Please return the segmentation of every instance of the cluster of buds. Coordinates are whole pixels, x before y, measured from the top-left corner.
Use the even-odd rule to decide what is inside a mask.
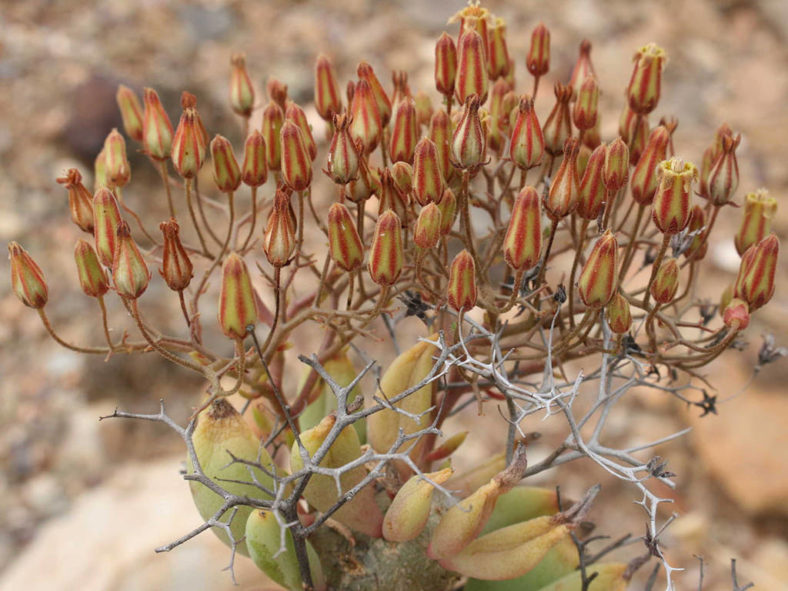
[[[451,389],[438,387],[435,360],[445,354],[435,343],[498,366],[489,348],[464,338],[479,325],[497,336],[516,380],[546,373],[543,364],[637,350],[653,365],[690,373],[721,355],[773,295],[779,244],[770,227],[778,203],[763,189],[745,195],[741,225],[733,240],[742,260],[739,274],[721,301],[718,320],[689,314],[710,236],[720,211],[733,212],[740,180],[736,152],[741,138],[723,125],[697,167],[673,152],[674,120],[649,121],[660,101],[665,52],[652,43],[637,51],[631,78],[621,97],[619,137],[602,139],[599,88],[588,40],[582,42],[570,79],[553,83],[554,104],[546,114],[534,108],[540,80],[550,73],[550,32],[543,23],[534,28],[526,57],[508,51],[506,22],[474,3],[456,14],[457,34],[442,33],[435,46],[434,89],[413,93],[405,72],[395,72],[389,89],[370,63],[361,60],[344,93],[331,59],[321,54],[315,64],[314,105],[328,132],[324,146],[283,83],[269,78],[261,103],[242,54],[231,59],[229,105],[246,133],[242,145],[217,134],[210,140],[193,95],[183,92],[181,119],[174,128],[155,90],[145,88],[142,103],[133,90],[121,85],[116,96],[126,133],[162,176],[169,215],[154,233],[123,197],[133,190],[125,137],[113,129],[96,160],[92,193],[76,168],[61,177],[75,229],[88,234],[75,242],[76,269],[83,292],[99,302],[106,341],[102,346],[73,345],[56,334],[44,312],[49,293],[42,270],[17,242],[9,244],[12,286],[22,303],[39,311],[47,329],[61,344],[86,353],[131,353],[152,350],[207,379],[210,397],[197,414],[189,470],[222,479],[225,491],[257,501],[231,513],[215,490],[193,481],[194,500],[206,520],[228,516],[216,532],[285,587],[300,590],[303,583],[362,589],[325,554],[326,536],[307,539],[328,516],[365,540],[354,552],[382,552],[370,539],[418,545],[425,570],[449,587],[461,575],[473,578],[475,589],[499,589],[483,581],[518,578],[522,588],[574,589],[579,556],[570,538],[588,503],[561,512],[551,492],[519,486],[525,459],[512,450],[479,470],[460,476],[444,465],[465,436],[440,441],[436,434],[453,405],[479,394],[478,378],[450,366]],[[380,406],[353,419],[347,392],[356,377],[348,350],[389,319],[418,314],[432,338],[407,350],[384,372],[376,399]],[[172,326],[153,331],[142,314],[150,282],[162,280],[180,304],[186,334],[172,334]],[[292,342],[309,328],[321,333],[314,364],[298,384],[287,384]],[[272,459],[262,442],[293,447],[283,473],[307,475],[302,487],[293,475],[294,504],[282,501],[272,480]],[[112,340],[104,297],[117,294],[135,322],[142,340]],[[363,444],[387,459],[392,479],[366,473]],[[599,581],[623,590],[629,575],[617,565],[599,565]],[[435,498],[436,487],[462,491],[463,501],[450,508]],[[532,81],[527,93],[518,91],[514,63],[523,59]],[[226,463],[225,451],[262,469],[252,487],[246,465]],[[224,400],[231,395],[248,399],[246,418]],[[262,108],[262,126],[249,128],[256,105]],[[235,347],[228,360],[223,334]],[[528,574],[542,563],[541,579]],[[549,330],[552,350],[540,339]],[[271,518],[280,508],[287,519]]]

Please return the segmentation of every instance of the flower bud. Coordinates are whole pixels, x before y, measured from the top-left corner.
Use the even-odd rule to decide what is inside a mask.
[[[452,95],[454,91],[457,68],[457,51],[453,38],[447,33],[443,31],[435,47],[435,67],[434,76],[436,88],[438,92],[447,97]]]
[[[766,304],[772,297],[775,287],[775,275],[779,250],[779,241],[773,233],[748,249],[743,256],[737,278],[734,287],[734,298],[742,299],[749,305],[750,311],[754,311]]]
[[[125,141],[123,137],[116,129],[112,130],[105,140],[104,145],[104,160],[106,168],[106,175],[112,186],[123,187],[128,183],[131,177],[131,172],[130,165],[127,158]]]
[[[349,133],[350,120],[346,114],[341,114],[334,117],[334,132],[327,156],[327,167],[326,172],[333,182],[340,184],[345,184],[358,178],[359,159],[355,144]]]
[[[278,105],[283,112],[285,112],[288,101],[288,86],[279,80],[273,77],[269,77],[266,83],[266,91],[270,100]]]
[[[415,225],[413,240],[416,245],[421,248],[427,250],[436,246],[441,236],[441,212],[439,206],[434,202],[430,202],[425,205],[420,212]]]
[[[619,134],[627,145],[629,150],[630,164],[635,165],[639,162],[649,136],[649,125],[647,116],[642,116],[638,117],[626,104],[619,120]]]
[[[448,304],[458,312],[472,309],[476,304],[477,297],[476,280],[475,273],[476,273],[474,260],[470,253],[465,249],[454,258],[450,268],[447,288]]]
[[[611,194],[615,194],[627,185],[629,170],[629,150],[624,140],[620,137],[618,137],[606,147],[604,160],[603,179],[604,185]]]
[[[309,187],[312,179],[312,171],[311,162],[303,134],[297,125],[292,120],[286,120],[281,129],[281,159],[282,179],[286,185],[295,191],[303,191]]]
[[[735,151],[741,141],[741,136],[725,135],[722,140],[722,152],[711,169],[708,181],[708,195],[713,204],[718,207],[728,203],[738,187],[739,177],[738,165]]]
[[[518,109],[517,118],[511,135],[510,158],[521,169],[528,170],[541,162],[545,148],[545,140],[534,107],[533,99],[525,94],[520,100]]]
[[[416,113],[417,125],[420,132],[422,126],[428,125],[432,116],[434,110],[430,96],[423,91],[418,91],[414,98]]]
[[[506,26],[503,18],[496,18],[488,36],[488,70],[490,79],[495,80],[501,77],[505,77],[509,72],[510,59],[506,41]]]
[[[387,210],[378,218],[369,257],[368,269],[370,276],[375,283],[381,286],[390,286],[396,282],[402,270],[404,259],[400,218],[392,210]]]
[[[274,102],[270,101],[263,111],[263,116],[261,132],[265,141],[267,165],[269,170],[274,171],[280,170],[281,164],[281,145],[280,135],[284,120],[283,112],[279,106]]]
[[[187,288],[193,275],[193,266],[188,255],[179,238],[179,225],[173,217],[167,221],[161,222],[159,227],[163,235],[163,243],[162,266],[159,271],[170,289],[174,291],[181,291]]]
[[[15,293],[24,305],[36,309],[42,309],[48,301],[48,291],[46,282],[42,271],[32,258],[22,246],[13,240],[8,245],[12,287]]]
[[[197,109],[197,97],[188,91],[183,91],[181,95],[181,106],[184,111],[188,109],[194,110],[194,114],[195,128],[197,132],[197,151],[201,165],[205,160],[206,152],[209,144],[210,138]]]
[[[446,188],[440,201],[438,204],[441,214],[441,224],[440,231],[442,237],[448,235],[455,221],[457,213],[457,201],[455,196],[451,189]]]
[[[572,96],[572,91],[571,87],[556,83],[554,90],[556,98],[556,102],[551,111],[542,129],[544,137],[546,151],[553,156],[560,154],[563,150],[565,141],[572,135],[572,124],[570,116],[569,102]]]
[[[380,172],[380,181],[381,189],[379,195],[379,214],[390,209],[396,213],[401,221],[403,228],[407,227],[410,201],[410,192],[402,192],[397,186],[390,171],[387,167]]]
[[[329,246],[331,257],[340,268],[348,272],[353,272],[362,265],[364,254],[364,249],[355,224],[346,206],[340,203],[335,203],[329,208],[328,219],[328,232]]]
[[[267,177],[267,172],[266,145],[264,137],[259,131],[255,129],[250,134],[246,140],[244,148],[244,158],[241,170],[241,179],[247,186],[256,187],[263,185],[266,181]]]
[[[105,188],[109,186],[108,177],[107,179],[105,157],[106,151],[102,146],[102,149],[97,156],[94,162],[94,192],[101,188]]]
[[[232,54],[231,61],[230,92],[230,104],[233,111],[240,116],[250,118],[254,106],[255,94],[251,80],[246,67],[246,59],[243,53]]]
[[[703,209],[699,205],[695,205],[692,209],[688,226],[688,232],[694,235],[690,244],[683,253],[688,260],[699,260],[703,259],[707,251],[708,247],[707,233],[705,229],[706,221],[706,217]]]
[[[577,214],[585,220],[596,220],[605,207],[608,194],[603,179],[605,164],[606,147],[601,145],[592,152],[584,171],[578,190]],[[610,198],[614,199],[615,193],[610,192]]]
[[[425,136],[418,143],[415,150],[413,172],[413,190],[419,204],[424,206],[429,203],[439,201],[443,193],[444,181],[439,162],[437,148],[434,142]]]
[[[646,115],[655,109],[660,97],[662,71],[666,57],[665,52],[653,43],[640,48],[633,58],[635,65],[627,90],[627,95],[630,108],[637,114]]]
[[[577,92],[577,99],[575,103],[572,115],[575,126],[580,130],[590,130],[594,128],[598,121],[598,108],[599,88],[595,77],[589,75],[582,83]]]
[[[458,57],[457,76],[455,84],[455,93],[457,100],[464,105],[470,96],[477,95],[481,104],[486,101],[488,91],[489,79],[486,65],[485,44],[481,36],[475,30],[467,30],[460,37],[458,44]]]
[[[543,23],[539,23],[532,32],[530,47],[526,60],[526,65],[529,72],[534,76],[543,76],[549,71],[550,51],[550,32]]]
[[[321,118],[330,123],[333,119],[334,115],[341,113],[342,109],[342,105],[341,92],[333,65],[330,59],[325,54],[320,54],[316,60],[315,75],[315,106],[317,111]]]
[[[723,312],[723,319],[725,326],[733,330],[745,330],[749,324],[750,318],[749,307],[746,302],[737,298],[732,299]]]
[[[659,169],[660,182],[653,203],[653,220],[661,232],[672,235],[681,231],[688,225],[691,206],[691,184],[697,177],[697,169],[692,163],[676,158],[660,162]]]
[[[349,183],[349,189],[346,196],[351,201],[355,203],[360,203],[364,201],[374,194],[380,194],[381,190],[381,185],[378,173],[367,166],[363,165],[358,168],[358,178]]]
[[[117,87],[116,99],[122,118],[125,131],[128,136],[137,141],[142,141],[143,137],[143,110],[138,98],[134,91],[122,84]]]
[[[317,153],[317,146],[312,134],[311,129],[303,109],[294,102],[288,100],[285,112],[285,120],[291,121],[297,125],[303,137],[304,142],[309,154],[310,162],[315,160]]]
[[[282,190],[277,190],[271,212],[268,218],[263,238],[263,248],[269,262],[275,267],[287,266],[294,252],[296,239],[295,233],[296,227],[290,214],[290,196]]]
[[[219,314],[218,319],[221,330],[229,339],[244,339],[247,333],[247,327],[256,324],[258,319],[254,292],[247,267],[243,259],[236,252],[231,252],[225,260],[222,266],[222,279],[219,306]]]
[[[553,178],[545,205],[548,216],[554,221],[560,220],[575,209],[579,190],[578,183],[576,162],[579,150],[579,145],[576,139],[569,138],[564,148],[564,156],[558,170]]]
[[[196,123],[196,111],[192,108],[186,108],[182,114],[173,138],[172,149],[172,160],[178,174],[185,179],[194,178],[202,165],[200,145],[201,135]]]
[[[626,334],[630,329],[632,322],[630,306],[628,301],[621,293],[617,292],[606,306],[606,319],[611,331],[616,334]]]
[[[489,123],[488,144],[490,149],[496,152],[500,153],[506,143],[510,121],[509,111],[505,111],[504,98],[510,92],[509,87],[503,78],[499,78],[493,85],[489,105]]]
[[[675,296],[678,286],[679,269],[677,259],[673,258],[668,258],[663,261],[658,270],[651,285],[650,292],[655,301],[664,304],[669,304]]]
[[[69,207],[72,221],[82,230],[89,233],[93,233],[94,224],[93,217],[93,213],[92,196],[82,182],[82,177],[77,169],[71,168],[66,172],[66,176],[57,178],[57,182],[64,185],[68,194]]]
[[[423,531],[429,517],[434,489],[433,483],[442,484],[453,474],[453,468],[446,468],[438,472],[426,474],[429,480],[423,479],[421,475],[413,476],[400,488],[386,512],[383,524],[383,537],[390,542],[404,542],[414,539]]]
[[[590,55],[592,47],[591,42],[584,38],[579,47],[579,53],[572,72],[569,83],[573,95],[577,95],[582,85],[587,78],[592,77],[597,78]]]
[[[412,164],[416,142],[418,141],[418,127],[414,100],[411,98],[406,98],[401,100],[396,104],[391,129],[391,134],[389,152],[392,162],[404,161]]]
[[[125,298],[135,300],[146,290],[151,276],[143,257],[131,235],[130,228],[124,220],[118,224],[116,231],[116,247],[112,265],[113,283],[118,294]]]
[[[408,75],[406,71],[398,70],[394,70],[392,73],[392,81],[394,88],[391,98],[391,104],[395,105],[404,98],[413,98],[408,82]]]
[[[392,107],[393,103],[389,98],[378,78],[377,78],[371,65],[364,61],[358,64],[357,73],[360,80],[365,80],[368,84],[377,105],[381,124],[384,128],[389,122],[392,115]]]
[[[451,156],[454,166],[458,168],[473,171],[483,164],[485,156],[486,144],[486,134],[479,117],[479,108],[480,104],[478,95],[473,94],[468,96],[459,122],[453,134],[451,148]]]
[[[757,243],[770,233],[772,221],[777,211],[777,200],[770,196],[766,189],[760,189],[755,192],[746,194],[744,212],[739,230],[734,239],[737,251],[741,255],[752,245]]]
[[[410,203],[410,196],[413,191],[414,177],[414,170],[411,165],[402,161],[394,163],[390,169],[392,179],[397,190],[401,193],[406,196],[406,201]]]
[[[451,176],[453,169],[450,163],[450,151],[451,123],[446,112],[439,109],[432,115],[429,128],[429,137],[435,145],[437,150],[438,158],[444,180],[448,182]]]
[[[365,153],[370,153],[375,149],[381,136],[382,128],[382,122],[376,100],[369,84],[366,80],[360,80],[356,85],[350,109],[351,121],[349,131],[354,142],[360,141]]]
[[[540,260],[542,232],[541,225],[541,200],[539,195],[533,187],[525,186],[515,199],[503,244],[503,252],[506,263],[516,271],[523,271],[535,267]]]
[[[148,88],[144,88],[144,95],[143,142],[144,151],[155,160],[164,160],[170,156],[173,134],[173,128],[169,118],[165,111],[155,90]]]
[[[617,268],[618,246],[615,236],[608,229],[596,242],[581,272],[578,282],[578,292],[582,300],[589,308],[598,309],[606,306],[617,293]]]
[[[231,145],[229,141],[218,133],[211,142],[210,146],[213,163],[214,177],[214,181],[218,189],[223,192],[228,193],[235,191],[240,186],[241,180],[241,174]]]
[[[94,238],[99,259],[104,266],[112,267],[117,243],[116,235],[117,228],[121,222],[121,218],[117,202],[112,192],[106,188],[101,188],[95,194],[93,200]]]
[[[648,205],[652,203],[656,191],[659,178],[657,172],[660,164],[665,158],[670,135],[664,126],[657,126],[651,133],[642,154],[633,171],[630,181],[631,191],[633,199],[641,205]]]
[[[86,295],[97,298],[102,296],[109,290],[109,285],[105,270],[103,269],[93,248],[86,240],[79,239],[75,247],[74,254],[80,285]]]
[[[705,198],[709,198],[709,187],[708,183],[713,169],[722,153],[723,143],[723,138],[730,136],[734,135],[727,123],[723,123],[716,132],[713,143],[704,151],[700,174],[699,194]]]

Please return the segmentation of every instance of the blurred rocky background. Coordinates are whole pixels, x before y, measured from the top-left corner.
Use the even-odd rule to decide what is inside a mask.
[[[413,91],[424,90],[437,100],[432,78],[434,44],[450,16],[462,6],[461,0],[421,2],[360,0],[300,1],[48,0],[0,1],[0,241],[19,240],[42,265],[50,284],[49,314],[60,332],[73,342],[99,339],[99,310],[79,291],[71,253],[78,232],[69,220],[65,192],[54,180],[73,165],[90,176],[92,161],[111,127],[121,127],[113,96],[118,83],[155,87],[176,122],[181,90],[194,92],[210,134],[219,131],[240,146],[241,128],[229,109],[227,84],[231,51],[244,51],[261,98],[268,75],[287,83],[292,98],[306,106],[312,101],[312,64],[319,51],[332,55],[343,83],[353,76],[358,60],[367,59],[385,82],[394,68],[408,70]],[[68,352],[48,339],[35,313],[22,307],[9,288],[7,263],[2,262],[0,285],[0,590],[231,589],[227,552],[214,537],[206,535],[165,556],[152,550],[193,528],[199,521],[179,472],[183,444],[158,424],[97,421],[115,407],[153,413],[162,397],[177,420],[186,420],[199,396],[200,383],[151,355],[105,361]],[[633,2],[628,0],[490,1],[484,5],[507,21],[510,52],[516,60],[518,91],[531,87],[524,64],[531,28],[543,20],[552,32],[552,64],[545,88],[569,76],[581,39],[593,41],[592,56],[602,88],[603,140],[613,139],[635,48],[654,40],[669,54],[658,115],[676,115],[680,122],[675,138],[678,155],[697,162],[722,121],[741,134],[739,203],[746,192],[766,185],[781,203],[774,229],[783,240],[788,236],[788,108],[788,3],[781,0],[676,0]],[[706,560],[705,590],[729,589],[729,558],[738,557],[740,579],[755,581],[760,589],[782,589],[788,580],[788,362],[764,367],[745,393],[719,405],[718,417],[653,394],[631,395],[611,421],[611,437],[626,441],[647,441],[692,426],[689,436],[656,451],[670,460],[669,469],[678,474],[674,509],[680,514],[666,538],[670,561],[687,569],[679,575],[679,589],[697,589],[699,554]],[[720,401],[735,394],[749,381],[764,332],[775,333],[778,346],[788,344],[788,256],[783,255],[775,299],[753,317],[744,353],[727,352],[707,370]],[[595,465],[574,464],[540,476],[534,482],[560,485],[571,493],[596,480],[606,485],[593,516],[607,534],[643,535],[643,515],[630,488],[609,480]],[[719,217],[700,290],[714,302],[739,266],[732,240],[740,212],[731,208]],[[133,181],[126,191],[128,202],[151,219],[163,219],[165,210],[158,178],[143,157],[132,156]],[[481,458],[501,442],[484,440],[501,429],[497,410],[489,406],[465,453]],[[240,558],[236,567],[241,590],[264,588],[250,561]],[[166,322],[167,306],[157,311],[155,298],[172,299],[152,286],[142,301],[147,314]],[[559,433],[547,422],[530,426],[544,434],[531,457],[546,453]],[[544,118],[553,98],[542,91],[536,108]]]

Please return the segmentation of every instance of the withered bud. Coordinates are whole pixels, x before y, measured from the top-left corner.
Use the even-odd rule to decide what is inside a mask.
[[[733,330],[745,330],[749,324],[750,318],[749,307],[746,302],[737,298],[733,298],[723,312],[723,319],[725,326]]]
[[[333,181],[338,184],[346,184],[358,178],[359,162],[359,156],[354,142],[348,131],[350,120],[346,113],[334,116],[334,134],[328,151],[326,172]]]
[[[728,203],[738,187],[739,173],[736,151],[741,139],[740,135],[727,135],[722,138],[722,150],[711,170],[708,181],[708,191],[709,197],[713,204],[718,207]]]
[[[572,91],[571,87],[556,83],[554,90],[556,101],[542,129],[545,142],[545,147],[548,153],[554,156],[561,154],[563,150],[565,141],[572,136],[572,125],[569,105],[572,95]]]
[[[179,237],[179,225],[173,217],[167,221],[161,222],[159,227],[163,235],[163,243],[162,266],[159,271],[170,289],[174,291],[181,291],[187,288],[193,275],[193,266],[187,253]]]
[[[480,98],[475,94],[470,94],[465,102],[461,117],[452,137],[451,151],[452,163],[457,168],[473,171],[477,170],[484,162],[486,150],[486,133],[479,117]]]
[[[77,169],[72,168],[67,171],[65,176],[56,179],[57,182],[64,185],[68,194],[69,208],[72,220],[79,228],[85,232],[92,233],[94,226],[93,214],[92,195],[82,182],[82,177]]]

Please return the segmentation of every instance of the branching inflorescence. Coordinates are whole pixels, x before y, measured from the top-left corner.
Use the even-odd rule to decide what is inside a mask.
[[[651,490],[652,482],[675,486],[662,458],[641,454],[687,431],[621,450],[606,443],[605,424],[619,401],[637,386],[655,389],[712,413],[717,409],[701,370],[726,350],[737,347],[750,315],[772,297],[779,242],[769,228],[777,203],[764,189],[748,194],[735,244],[742,259],[738,276],[719,302],[720,318],[696,296],[698,278],[716,218],[733,201],[738,185],[737,136],[723,124],[698,167],[673,152],[674,119],[651,120],[660,97],[664,52],[652,43],[637,51],[616,140],[600,139],[599,89],[586,40],[568,84],[556,83],[554,107],[538,117],[533,102],[549,66],[550,32],[541,24],[534,29],[526,66],[532,78],[531,94],[517,94],[504,23],[474,3],[458,13],[459,37],[442,34],[435,49],[435,85],[443,100],[436,108],[425,92],[412,93],[406,72],[393,72],[393,92],[386,91],[369,63],[361,62],[344,98],[329,57],[317,57],[314,106],[328,128],[329,146],[316,143],[304,109],[288,98],[287,87],[271,78],[260,129],[249,129],[256,95],[242,55],[231,58],[230,103],[242,121],[246,139],[240,161],[226,137],[209,138],[192,94],[183,92],[181,120],[174,131],[154,89],[144,89],[144,108],[133,91],[121,85],[117,97],[126,132],[160,173],[170,217],[154,231],[123,197],[132,176],[123,135],[113,129],[96,160],[93,195],[73,168],[57,181],[66,187],[72,219],[90,238],[77,241],[75,256],[81,288],[98,303],[106,343],[100,347],[71,344],[56,332],[45,311],[49,292],[41,269],[18,243],[9,244],[13,288],[58,343],[78,352],[107,355],[153,352],[205,378],[208,393],[184,428],[161,410],[149,415],[117,411],[111,416],[163,422],[182,436],[188,452],[185,476],[205,523],[157,551],[168,551],[211,528],[238,553],[248,555],[276,582],[290,589],[450,589],[467,576],[466,589],[614,589],[624,589],[635,569],[653,556],[662,562],[670,590],[676,569],[663,557],[659,538],[671,520],[658,516],[659,506],[670,501]],[[522,478],[583,457],[636,488],[647,516],[644,553],[628,564],[597,562],[608,551],[636,539],[624,538],[590,558],[581,522],[598,488],[570,507],[555,490],[522,486]],[[465,435],[443,438],[444,424],[466,406],[502,402],[506,439],[500,453],[467,474],[454,474],[450,461]],[[150,323],[142,307],[154,264],[170,290],[176,293],[185,328],[175,336]],[[566,437],[546,458],[529,466],[525,459],[531,415],[563,419]],[[104,297],[118,296],[140,336],[115,338]],[[384,333],[399,357],[382,372],[360,343]],[[394,328],[404,316],[418,316],[427,329],[402,352]],[[321,335],[318,347],[297,358],[289,350],[294,334]],[[234,344],[232,357],[211,333],[214,301],[220,330]],[[300,362],[307,370],[297,385],[286,374]],[[768,342],[763,364],[785,353]],[[203,169],[212,173],[214,188],[199,187]],[[313,162],[321,163],[328,180],[316,180]],[[377,374],[375,395],[360,394]],[[265,295],[253,285],[261,279],[269,284]],[[181,241],[181,226],[188,227],[191,241]]]

